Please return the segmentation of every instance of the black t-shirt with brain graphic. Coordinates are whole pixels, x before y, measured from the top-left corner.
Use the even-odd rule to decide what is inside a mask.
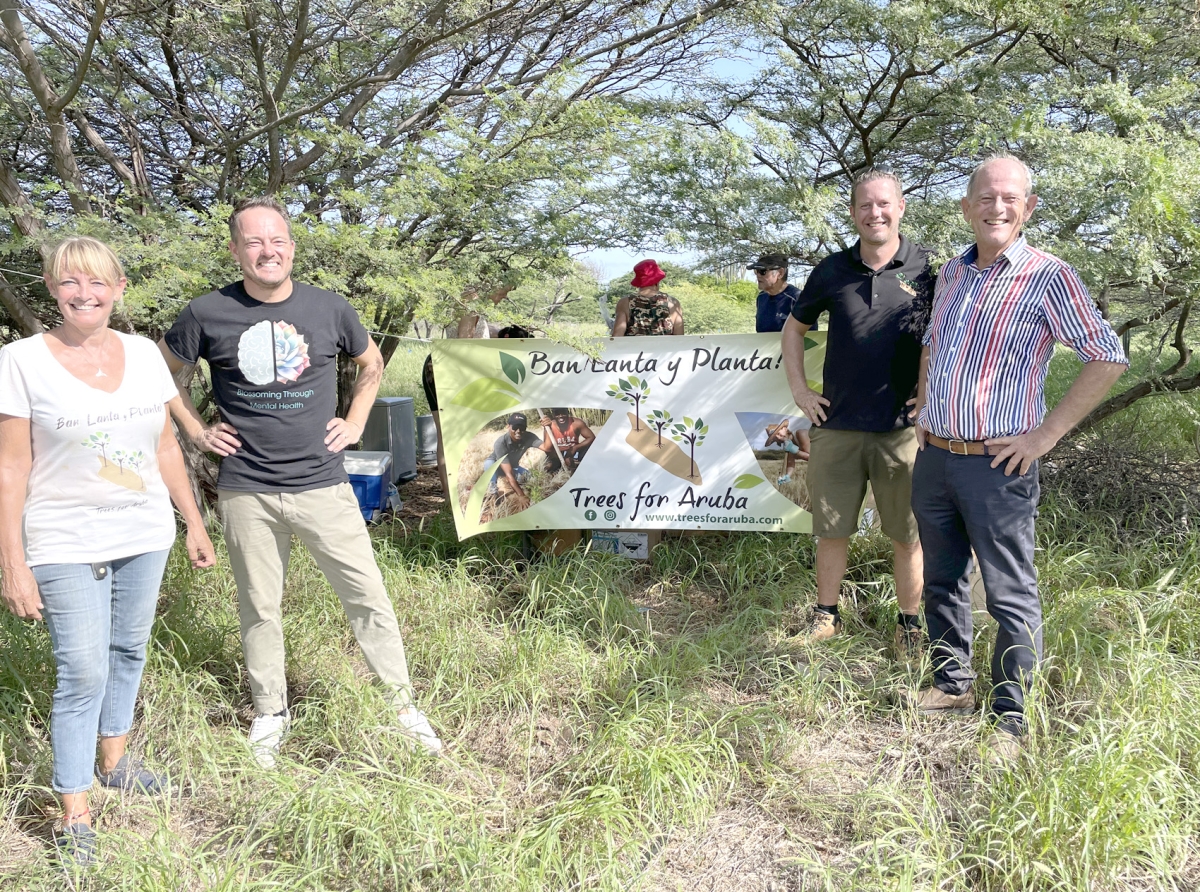
[[[326,425],[336,414],[336,359],[340,351],[356,357],[367,349],[370,337],[354,309],[340,295],[296,282],[291,295],[281,302],[264,303],[249,297],[240,281],[190,301],[164,339],[177,358],[190,364],[204,358],[209,364],[215,399],[222,418],[237,430],[242,447],[221,462],[218,480],[219,489],[248,492],[301,492],[346,482],[342,453],[330,453],[325,445]]]

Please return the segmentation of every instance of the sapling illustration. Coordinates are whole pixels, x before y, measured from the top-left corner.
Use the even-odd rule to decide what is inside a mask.
[[[125,460],[132,470],[136,471],[140,471],[146,460],[146,455],[140,450],[132,450],[125,455]]]
[[[674,420],[668,411],[661,409],[656,409],[648,415],[648,423],[657,429],[658,438],[656,444],[657,448],[662,448],[662,434],[664,427],[671,424]]]
[[[675,422],[671,429],[671,438],[678,442],[687,442],[690,447],[690,466],[689,477],[696,477],[696,472],[694,456],[696,446],[701,444],[709,429],[700,417],[693,419],[685,416],[682,423]]]
[[[124,450],[119,449],[112,452],[112,460],[117,463],[119,469],[123,472],[126,463],[129,458]]]
[[[635,430],[640,432],[640,403],[650,395],[650,386],[648,380],[631,375],[629,378],[619,379],[617,383],[610,385],[606,393],[610,396],[635,405]]]
[[[82,442],[82,445],[101,452],[103,466],[107,467],[109,463],[107,452],[107,447],[111,442],[111,437],[106,432],[98,431],[89,435],[88,439]]]

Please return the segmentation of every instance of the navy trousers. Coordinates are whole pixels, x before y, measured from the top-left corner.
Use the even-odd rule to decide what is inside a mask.
[[[1024,700],[1033,672],[1042,659],[1042,618],[1034,561],[1034,527],[1040,490],[1037,461],[1022,475],[1004,476],[1004,465],[991,469],[992,456],[955,455],[930,444],[918,454],[914,467],[912,504],[924,553],[924,602],[936,687],[950,694],[964,693],[976,679],[971,667],[973,630],[969,586],[971,551],[974,547],[986,592],[987,610],[999,625],[992,663],[992,710],[998,723],[1015,734],[1024,732]]]

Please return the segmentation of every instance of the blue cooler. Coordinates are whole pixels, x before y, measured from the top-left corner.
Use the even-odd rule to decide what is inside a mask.
[[[369,522],[375,522],[392,506],[390,489],[392,489],[390,476],[392,457],[389,452],[377,451],[346,451],[344,455],[344,465],[364,519]]]

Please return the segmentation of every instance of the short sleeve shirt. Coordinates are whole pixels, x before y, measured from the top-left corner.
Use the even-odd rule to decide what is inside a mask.
[[[166,422],[166,403],[177,395],[175,384],[156,344],[148,339],[112,332],[122,341],[126,363],[119,388],[112,394],[93,388],[67,371],[52,354],[43,334],[6,345],[0,352],[0,413],[30,420],[32,462],[23,514],[24,555],[29,566],[57,563],[93,563],[169,549],[175,537],[175,518],[158,465],[158,447]]]
[[[218,479],[219,489],[248,492],[301,492],[347,482],[342,453],[330,453],[324,442],[328,422],[336,416],[337,355],[342,352],[358,357],[369,347],[369,335],[352,306],[343,298],[331,292],[294,282],[292,294],[282,302],[264,303],[249,296],[240,282],[191,300],[165,337],[168,348],[182,361],[191,364],[202,358],[209,363],[215,400],[222,419],[233,426],[242,445],[234,454],[222,459]]]
[[[527,430],[522,433],[519,441],[513,441],[507,430],[496,440],[492,455],[493,460],[500,464],[507,464],[512,468],[516,468],[524,454],[530,448],[542,446],[542,438]]]
[[[887,433],[910,425],[906,403],[915,393],[923,336],[929,320],[935,281],[927,250],[912,244],[902,236],[896,256],[880,270],[873,270],[862,261],[859,243],[825,258],[813,269],[791,313],[804,325],[813,325],[822,312],[829,312],[827,349],[823,373],[823,394],[830,402],[822,428]]]
[[[800,291],[794,284],[788,284],[782,291],[775,295],[771,295],[764,291],[758,293],[756,304],[756,332],[781,332],[788,317],[791,313],[795,302],[800,295]]]

